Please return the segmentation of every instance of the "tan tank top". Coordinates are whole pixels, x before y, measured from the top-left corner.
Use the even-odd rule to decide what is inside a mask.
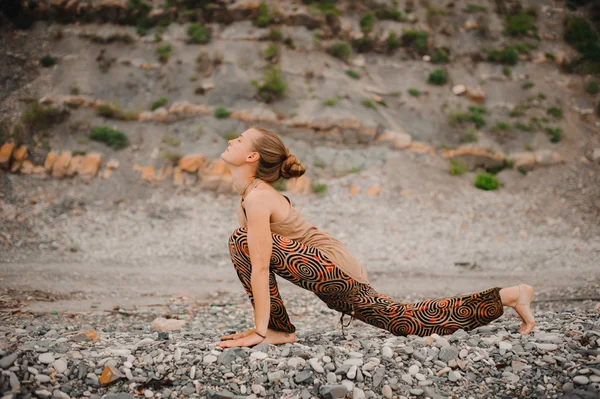
[[[343,243],[310,223],[303,218],[298,210],[296,210],[288,197],[284,195],[290,205],[289,213],[284,220],[270,223],[271,232],[313,247],[317,248],[340,269],[355,280],[362,283],[369,284],[368,276],[366,271],[362,264],[352,255]],[[245,217],[246,225],[247,221],[246,213],[243,204],[244,197],[242,197],[241,202]],[[251,188],[247,190],[246,194],[259,183],[253,184]]]

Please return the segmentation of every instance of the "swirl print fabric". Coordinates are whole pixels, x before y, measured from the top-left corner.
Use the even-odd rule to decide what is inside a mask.
[[[290,319],[279,292],[275,274],[302,288],[312,291],[330,308],[342,313],[342,319],[346,313],[368,324],[387,330],[395,335],[403,336],[410,335],[426,336],[436,333],[440,335],[450,334],[460,328],[467,331],[489,323],[502,315],[504,311],[499,292],[502,287],[496,287],[480,292],[452,297],[426,300],[412,304],[405,304],[377,292],[368,284],[357,282],[345,273],[332,262],[319,249],[282,236],[272,233],[273,243],[269,277],[270,297],[270,318],[268,328],[276,331],[295,332],[296,328]],[[247,240],[247,227],[240,227],[233,232],[229,239],[229,249],[235,270],[254,307],[254,300],[251,287],[251,264]]]

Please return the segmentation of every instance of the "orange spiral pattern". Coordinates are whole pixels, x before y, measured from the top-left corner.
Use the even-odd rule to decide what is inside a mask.
[[[460,328],[467,331],[489,323],[503,314],[503,307],[499,292],[501,288],[497,287],[471,294],[437,299],[430,299],[412,304],[405,304],[377,292],[370,285],[355,281],[333,263],[319,249],[272,233],[273,243],[270,265],[269,285],[271,298],[269,328],[276,331],[295,332],[296,328],[290,320],[280,295],[275,276],[278,275],[298,286],[313,292],[332,309],[347,314],[354,312],[354,317],[369,324],[389,331],[395,335],[411,335],[426,336],[436,333],[441,335],[450,334]],[[247,240],[247,227],[242,227],[235,230],[229,238],[229,248],[233,264],[238,276],[248,295],[253,307],[254,303],[251,287],[251,264]]]

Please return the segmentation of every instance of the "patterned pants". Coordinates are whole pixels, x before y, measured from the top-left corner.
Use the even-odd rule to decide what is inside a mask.
[[[368,284],[357,282],[341,270],[318,249],[276,234],[272,234],[273,242],[269,279],[270,293],[270,318],[268,327],[273,330],[287,332],[295,332],[296,328],[291,322],[280,295],[276,281],[275,275],[282,277],[298,286],[313,292],[332,309],[342,312],[342,333],[343,331],[343,316],[347,314],[371,325],[387,330],[395,335],[411,335],[426,336],[436,333],[440,335],[449,334],[460,328],[467,331],[489,323],[502,315],[504,311],[499,292],[501,288],[497,287],[471,294],[439,299],[427,300],[412,304],[405,304],[377,292]],[[251,264],[247,241],[247,227],[242,227],[235,230],[229,239],[229,247],[233,265],[254,307],[254,302],[251,286]]]

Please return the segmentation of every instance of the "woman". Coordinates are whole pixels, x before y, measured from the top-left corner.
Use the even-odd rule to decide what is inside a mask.
[[[270,185],[281,178],[299,177],[305,173],[305,167],[292,155],[279,137],[268,129],[252,127],[230,141],[221,157],[231,170],[234,188],[242,196],[237,208],[237,214],[241,227],[235,230],[229,239],[229,249],[235,269],[253,305],[255,327],[247,331],[222,337],[216,345],[221,348],[251,346],[264,342],[278,344],[295,341],[295,327],[291,322],[278,291],[275,275],[282,277],[301,287],[312,291],[332,309],[342,312],[342,333],[344,315],[349,314],[364,322],[387,330],[396,335],[411,335],[449,334],[458,329],[470,330],[493,321],[503,314],[503,306],[513,306],[522,319],[519,333],[529,333],[536,324],[529,307],[534,288],[524,284],[508,288],[495,287],[478,293],[434,300],[427,300],[414,304],[404,304],[376,292],[369,284],[365,270],[341,242],[304,220],[292,205],[288,197],[281,194]]]

